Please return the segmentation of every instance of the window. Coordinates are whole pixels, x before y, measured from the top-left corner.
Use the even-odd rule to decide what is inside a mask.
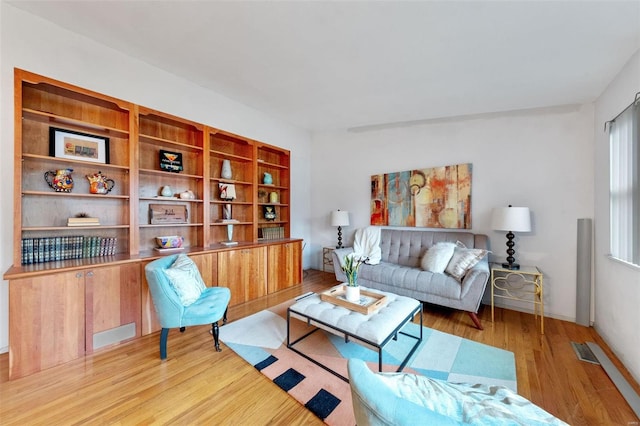
[[[632,264],[640,266],[640,131],[640,104],[637,100],[611,122],[609,127],[610,145],[610,248],[612,257]]]

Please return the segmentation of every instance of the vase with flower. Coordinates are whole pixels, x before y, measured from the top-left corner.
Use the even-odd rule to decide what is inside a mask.
[[[359,268],[368,258],[357,255],[354,253],[350,253],[345,256],[341,267],[347,278],[345,297],[349,302],[357,302],[360,298],[360,289],[357,281]]]

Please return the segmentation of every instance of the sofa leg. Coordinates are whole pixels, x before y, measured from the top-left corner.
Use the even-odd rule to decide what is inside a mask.
[[[471,312],[467,312],[470,317],[474,323],[476,327],[480,330],[483,330],[480,320],[477,315],[476,313]]]

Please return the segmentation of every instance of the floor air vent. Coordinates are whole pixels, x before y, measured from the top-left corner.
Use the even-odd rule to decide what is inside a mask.
[[[585,343],[580,344],[582,343],[570,342],[579,360],[595,364],[600,365],[596,357],[591,350]]]

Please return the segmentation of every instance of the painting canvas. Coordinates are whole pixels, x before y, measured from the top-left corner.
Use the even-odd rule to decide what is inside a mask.
[[[371,225],[438,228],[461,229],[471,229],[471,190],[472,168],[471,163],[375,175],[371,176]]]

